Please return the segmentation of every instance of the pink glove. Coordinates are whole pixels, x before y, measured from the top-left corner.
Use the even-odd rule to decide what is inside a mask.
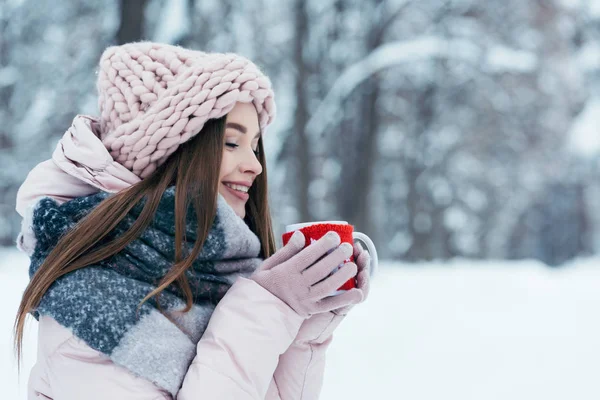
[[[325,313],[316,314],[311,316],[303,322],[294,342],[301,343],[322,343],[326,341],[348,313],[354,307],[354,303]],[[357,242],[354,246],[354,258],[358,267],[357,284],[357,288],[363,292],[363,302],[368,297],[370,289],[370,254]]]
[[[369,253],[363,249],[363,247],[358,243],[354,243],[354,258],[358,267],[357,284],[357,288],[363,291],[363,298],[361,302],[365,301],[368,296],[370,289],[370,266],[371,258]],[[352,309],[355,304],[352,304],[332,311],[333,314],[344,316]]]
[[[336,296],[330,296],[348,280],[356,275],[358,270],[357,265],[353,263],[347,263],[332,275],[328,276],[334,268],[348,258],[352,252],[352,246],[346,243],[340,244],[341,240],[338,234],[334,232],[330,232],[316,242],[304,248],[305,239],[303,234],[298,231],[290,238],[289,243],[264,262],[261,266],[250,278],[291,307],[300,316],[307,318],[314,314],[327,312],[338,309],[344,309],[349,306],[361,302],[364,296],[361,289],[355,288]],[[330,254],[326,254],[331,249],[336,249]]]

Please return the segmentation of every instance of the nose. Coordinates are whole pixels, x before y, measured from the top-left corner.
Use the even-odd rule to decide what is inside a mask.
[[[239,164],[240,172],[245,173],[250,173],[256,176],[260,175],[263,171],[263,167],[257,157],[254,153],[251,148],[244,152],[243,158]]]

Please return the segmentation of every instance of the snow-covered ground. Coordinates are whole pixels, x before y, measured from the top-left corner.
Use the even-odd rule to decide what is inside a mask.
[[[328,355],[328,364],[321,399],[410,399],[510,400],[600,399],[600,326],[598,309],[600,305],[600,258],[578,261],[555,271],[534,262],[479,262],[456,260],[450,263],[431,263],[418,266],[386,263],[381,268],[368,302],[355,308],[338,329]],[[27,375],[35,359],[36,327],[32,322],[25,342],[25,363],[19,383],[12,355],[11,329],[16,308],[27,279],[27,258],[15,250],[0,251],[0,292],[3,300],[0,315],[0,384],[3,399],[25,399]]]

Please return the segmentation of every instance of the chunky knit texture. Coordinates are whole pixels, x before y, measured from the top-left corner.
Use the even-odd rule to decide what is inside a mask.
[[[156,301],[150,300],[144,303],[137,315],[137,307],[141,300],[156,287],[158,282],[171,267],[174,261],[174,188],[170,187],[164,194],[153,222],[140,236],[115,255],[99,262],[64,275],[52,285],[33,314],[37,319],[41,315],[51,316],[61,325],[69,329],[92,348],[105,354],[115,363],[169,391],[173,396],[177,392],[196,353],[196,345],[204,332],[215,307],[239,276],[248,277],[261,264],[259,239],[234,212],[220,195],[215,220],[200,254],[186,274],[194,296],[193,308],[185,314],[177,312],[185,306],[182,293],[173,284],[160,295],[161,307],[172,316],[182,328],[178,327],[158,311]],[[59,205],[51,198],[42,198],[34,208],[32,229],[37,239],[29,271],[32,277],[61,236],[111,194],[104,192],[78,198]],[[142,204],[138,204],[109,235],[108,240],[123,234],[134,222],[141,212]],[[196,218],[190,207],[186,228],[187,248],[191,249],[196,236]]]
[[[234,53],[207,53],[185,49],[180,47],[149,42],[138,42],[107,48],[101,57],[97,84],[99,97],[101,139],[115,160],[123,165],[141,178],[147,177],[183,143],[200,132],[207,120],[224,116],[235,106],[236,102],[252,103],[256,108],[261,129],[270,124],[275,116],[274,96],[269,79],[248,59]]]

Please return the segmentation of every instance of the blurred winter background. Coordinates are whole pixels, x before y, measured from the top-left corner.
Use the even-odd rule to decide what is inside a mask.
[[[0,246],[0,292],[4,303],[0,313],[0,380],[4,398],[24,399],[27,373],[35,359],[36,325],[31,322],[26,344],[24,369],[19,382],[11,349],[11,327],[20,295],[27,282],[27,258],[12,245],[21,223],[15,210],[15,192],[35,164],[48,158],[76,113],[96,114],[95,69],[102,50],[109,45],[147,39],[209,51],[238,52],[259,64],[273,81],[279,113],[266,141],[273,210],[278,233],[284,224],[309,220],[344,219],[373,238],[383,261],[369,301],[355,310],[339,329],[330,351],[322,398],[465,399],[600,399],[600,324],[597,311],[600,301],[600,134],[600,0],[289,0],[111,0],[99,1],[2,0],[0,6]]]

